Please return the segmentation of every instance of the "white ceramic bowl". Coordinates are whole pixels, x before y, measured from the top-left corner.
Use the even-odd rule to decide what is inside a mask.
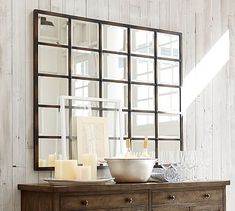
[[[148,158],[106,158],[105,160],[107,161],[112,177],[114,177],[116,182],[122,183],[127,182],[147,182],[151,175],[156,159]]]

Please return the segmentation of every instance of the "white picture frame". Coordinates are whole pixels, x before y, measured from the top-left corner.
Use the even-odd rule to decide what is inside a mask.
[[[109,148],[108,127],[108,119],[105,117],[93,117],[89,116],[89,117],[78,116],[77,119],[77,147],[78,159],[78,163],[81,163],[82,159],[82,155],[85,153],[92,153],[92,154],[96,153],[97,155],[98,160],[102,161],[105,157],[109,157]]]

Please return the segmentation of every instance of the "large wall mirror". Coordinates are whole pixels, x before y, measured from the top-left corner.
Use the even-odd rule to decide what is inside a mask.
[[[183,146],[181,104],[182,64],[182,33],[150,28],[90,19],[44,11],[34,10],[34,144],[35,170],[54,170],[48,161],[48,156],[54,153],[60,144],[61,136],[58,113],[59,107],[58,97],[62,95],[68,95],[80,97],[90,97],[115,98],[121,100],[123,108],[124,139],[132,138],[133,150],[137,152],[141,149],[143,137],[148,136],[150,142],[149,146],[151,155],[157,157],[159,152],[166,151],[182,150]],[[107,115],[108,111],[103,108],[96,114],[100,116]],[[68,114],[67,128],[71,128],[72,120]],[[73,137],[68,133],[68,139],[72,141]]]

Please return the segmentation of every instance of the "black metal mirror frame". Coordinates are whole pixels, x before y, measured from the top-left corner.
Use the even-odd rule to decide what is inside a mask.
[[[123,110],[128,113],[128,137],[124,138],[130,138],[134,140],[140,140],[141,138],[132,136],[131,123],[131,113],[136,112],[153,113],[155,116],[155,137],[149,139],[155,141],[155,156],[158,157],[158,140],[162,141],[167,140],[180,142],[180,149],[183,150],[183,117],[181,113],[181,97],[182,75],[182,33],[146,27],[137,26],[126,24],[80,17],[39,10],[34,10],[34,18],[33,22],[34,26],[34,41],[34,92],[34,170],[54,170],[54,167],[39,167],[39,139],[60,139],[60,136],[39,136],[39,107],[50,108],[59,108],[59,105],[44,105],[38,103],[38,79],[42,76],[46,77],[63,78],[68,79],[68,95],[72,95],[72,79],[78,79],[85,80],[83,79],[94,81],[94,78],[74,76],[72,74],[71,53],[73,49],[94,51],[99,53],[99,76],[96,80],[99,84],[99,97],[102,97],[102,82],[115,82],[112,80],[102,78],[102,53],[106,53],[123,55],[123,54],[127,56],[127,64],[128,78],[126,82],[115,80],[117,82],[126,83],[128,87],[128,108]],[[171,114],[169,113],[158,110],[158,87],[171,87],[179,89],[179,111],[178,115],[180,116],[180,138],[158,138],[158,114]],[[64,48],[68,48],[68,76],[40,73],[38,71],[38,65],[39,61],[38,56],[38,46],[40,45]],[[66,45],[38,42],[39,33],[38,24],[39,15],[47,15],[64,18],[68,18],[68,44]],[[71,20],[78,20],[88,22],[97,23],[99,27],[99,48],[94,50],[89,48],[77,47],[72,46],[71,37]],[[127,29],[127,52],[125,53],[109,51],[102,49],[102,24],[124,27]],[[154,86],[154,96],[155,100],[154,111],[144,110],[136,110],[131,107],[131,84],[142,85],[149,85]],[[131,48],[130,44],[131,42],[130,33],[131,29],[144,30],[154,32],[154,56],[139,55],[131,53]],[[154,76],[154,83],[138,82],[133,82],[131,79],[131,56],[154,59],[154,67],[155,71]],[[163,33],[170,34],[179,36],[179,59],[175,59],[160,57],[157,56],[157,33]],[[173,85],[159,84],[157,80],[157,63],[158,59],[170,61],[177,61],[179,64],[179,85]]]

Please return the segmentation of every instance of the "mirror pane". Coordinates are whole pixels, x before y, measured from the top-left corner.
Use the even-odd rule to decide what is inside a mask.
[[[118,83],[114,83],[104,82],[103,85],[102,95],[104,98],[115,99],[121,100],[122,104],[122,106],[127,107],[128,99],[128,88],[127,84]],[[104,105],[107,107],[107,104]]]
[[[78,79],[73,79],[72,82],[72,95],[78,97],[98,97],[99,95],[99,82],[95,81],[82,80]]]
[[[180,138],[180,116],[176,114],[160,114],[159,112],[158,117],[158,134],[159,138]]]
[[[135,137],[146,137],[144,136],[153,137],[155,136],[155,115],[151,113],[141,113],[133,112],[131,116],[132,120],[131,118],[132,124],[131,122],[132,130],[132,136]]]
[[[123,52],[127,52],[127,28],[115,26],[109,25],[102,25],[102,39],[103,49],[113,51]]]
[[[159,139],[158,144],[158,151],[159,153],[164,152],[171,152],[178,151],[176,152],[180,151],[180,141],[174,141],[168,140],[160,141]]]
[[[123,56],[114,54],[108,54],[104,53],[102,59],[103,57],[103,78],[107,79],[122,80],[127,80],[128,75],[127,64],[127,56]]]
[[[72,72],[74,76],[78,76],[89,77],[97,78],[99,73],[99,55],[97,52],[87,51],[76,50],[72,50]]]
[[[68,75],[68,52],[67,48],[63,48],[47,46],[39,45],[38,48],[38,72],[41,73],[57,75]]]
[[[61,149],[60,140],[56,139],[39,139],[39,167],[54,167],[55,161],[57,159],[61,159]]]
[[[73,46],[97,49],[98,47],[99,49],[99,30],[98,32],[99,27],[97,23],[88,22],[76,20],[72,20],[72,44]]]
[[[133,81],[145,82],[150,83],[154,83],[154,59],[150,59],[137,57],[131,57],[131,76]]]
[[[55,105],[59,105],[59,96],[64,95],[68,95],[68,80],[64,78],[43,77],[42,77],[40,76],[38,79],[38,89],[39,87],[38,94],[38,103],[40,104]]]
[[[158,57],[162,57],[169,58],[179,59],[179,36],[177,35],[162,33],[157,33],[157,47]]]
[[[120,136],[119,114],[117,110],[116,112],[114,111],[103,111],[103,116],[107,118],[108,120],[108,136],[114,138],[119,138]],[[123,125],[123,122],[122,123]]]
[[[53,108],[39,107],[39,136],[60,136],[61,134],[60,116],[59,109],[57,108]],[[69,116],[68,111],[66,111],[66,125],[67,129],[66,130],[68,135]]]
[[[154,56],[154,32],[150,31],[140,30],[135,29],[131,29],[131,53],[147,55]]]
[[[154,86],[138,85],[132,85],[132,90],[131,88],[132,96],[132,108],[135,109],[150,110],[154,110]]]
[[[179,66],[179,62],[176,62],[164,60],[158,60],[158,82],[159,84],[174,85],[179,85],[179,81],[180,77],[179,75],[180,71]]]
[[[51,43],[56,44],[60,44],[67,45],[68,43],[68,19],[64,18],[40,14],[39,16],[38,25],[38,41],[41,42]]]
[[[137,156],[137,157],[141,157],[143,152],[143,144],[144,140],[132,140],[132,150],[133,154]],[[149,144],[148,147],[148,153],[151,158],[155,158],[155,141],[149,140],[148,143]]]
[[[158,90],[158,110],[160,111],[175,112],[179,112],[179,103],[180,105],[179,98],[180,94],[179,93],[179,88],[164,87],[160,87],[159,85]]]

